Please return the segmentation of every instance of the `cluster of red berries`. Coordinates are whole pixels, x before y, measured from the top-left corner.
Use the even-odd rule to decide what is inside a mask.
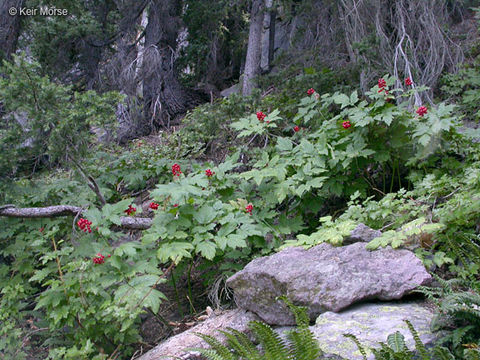
[[[404,82],[405,82],[406,87],[407,86],[411,86],[413,84],[412,80],[408,77],[407,77]]]
[[[388,90],[384,89],[386,88],[386,81],[382,78],[381,77],[378,81],[378,86],[379,88],[378,93],[385,91],[385,95],[387,95],[389,94]]]
[[[348,121],[344,121],[342,124],[343,128],[346,129],[350,128],[351,126],[351,125],[350,121],[346,120]]]
[[[172,165],[172,174],[175,176],[180,176],[180,175],[182,172],[179,164],[175,163],[176,164]]]
[[[296,126],[292,129],[296,132],[298,132],[300,130],[299,126]]]
[[[420,116],[424,116],[426,113],[427,115],[428,109],[424,106],[420,106],[416,111],[416,113]]]
[[[262,122],[263,122],[264,118],[265,120],[266,115],[261,111],[260,111],[256,113],[257,119]]]
[[[307,90],[307,95],[313,95],[315,92],[316,91],[312,88],[311,88]]]
[[[159,206],[159,204],[154,202],[152,202],[149,204],[149,208],[153,210],[157,210]]]
[[[104,256],[100,253],[97,254],[97,255],[92,258],[94,264],[103,264],[105,261],[105,256]],[[111,256],[110,254],[106,257],[110,258]]]
[[[206,171],[205,169],[205,173],[207,177],[212,177],[215,173],[216,172],[212,172],[211,169],[207,169]]]
[[[88,219],[80,218],[77,223],[77,224],[82,231],[91,233],[91,227],[92,222],[87,220]]]
[[[245,212],[250,214],[251,215],[253,210],[253,206],[252,204],[248,204],[245,208]]]
[[[124,211],[128,216],[135,213],[136,212],[136,208],[131,205],[129,205],[129,207]]]

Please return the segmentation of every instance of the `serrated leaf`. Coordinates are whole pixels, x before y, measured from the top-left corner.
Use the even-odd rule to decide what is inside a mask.
[[[216,247],[215,243],[208,241],[204,241],[196,245],[196,249],[197,253],[199,253],[204,257],[209,260],[213,259],[216,253]]]

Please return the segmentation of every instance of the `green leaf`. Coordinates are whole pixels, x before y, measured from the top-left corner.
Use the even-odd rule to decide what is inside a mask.
[[[198,252],[204,257],[209,260],[211,260],[215,257],[217,247],[216,247],[215,243],[209,241],[205,241],[196,245],[196,251]]]
[[[215,211],[212,207],[208,205],[203,205],[198,211],[194,213],[194,219],[198,221],[201,224],[207,224],[211,222],[216,216],[216,212]]]
[[[157,252],[157,257],[161,262],[166,263],[169,259],[177,263],[181,261],[181,259],[185,257],[190,258],[191,254],[189,250],[194,250],[194,246],[190,243],[182,242],[173,242],[171,243],[167,243],[161,244]]]
[[[291,140],[287,138],[281,137],[280,136],[277,140],[277,144],[276,146],[279,151],[288,151],[292,150],[293,146],[293,144]]]

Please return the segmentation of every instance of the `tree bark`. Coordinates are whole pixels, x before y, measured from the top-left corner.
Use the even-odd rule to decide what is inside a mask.
[[[179,123],[179,118],[190,109],[204,102],[200,95],[186,88],[179,82],[175,69],[175,65],[177,38],[181,23],[182,1],[178,0],[152,0],[149,8],[148,21],[145,31],[145,52],[143,62],[143,89],[145,124],[151,131],[154,127],[175,125]]]
[[[48,218],[64,216],[75,216],[83,214],[84,209],[80,207],[67,205],[60,205],[36,208],[17,208],[13,205],[6,205],[4,206],[0,206],[0,216],[6,217],[25,218]],[[121,217],[121,227],[126,229],[137,230],[143,230],[151,227],[151,218]]]
[[[269,37],[268,58],[268,69],[270,70],[273,65],[274,56],[275,48],[275,40],[276,20],[277,12],[275,7],[271,7],[269,13]]]
[[[262,34],[264,14],[264,0],[252,0],[252,4],[250,17],[250,21],[248,45],[245,66],[243,81],[242,94],[245,96],[251,95],[252,91],[256,86],[254,79],[260,72],[261,68],[261,62]]]
[[[4,59],[11,60],[11,55],[15,52],[19,35],[20,29],[20,15],[15,15],[13,16],[9,14],[9,10],[13,8],[19,10],[19,8],[23,6],[24,0],[2,0],[0,4],[0,63],[3,58]]]

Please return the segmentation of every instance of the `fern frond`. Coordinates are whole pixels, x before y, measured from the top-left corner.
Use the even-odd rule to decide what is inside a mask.
[[[351,339],[356,345],[359,350],[359,351],[363,357],[364,360],[367,360],[367,354],[364,347],[361,344],[356,336],[352,334],[343,334],[343,336]]]
[[[399,353],[404,351],[407,349],[404,336],[398,331],[394,333],[387,336],[387,343],[390,348],[396,353]]]
[[[308,309],[307,307],[299,306],[295,306],[285,295],[278,297],[278,299],[282,300],[288,307],[295,317],[297,327],[304,328],[309,326],[310,320],[308,316]]]
[[[204,340],[207,344],[211,346],[212,350],[219,356],[221,360],[235,360],[235,358],[232,353],[230,349],[224,345],[218,340],[212,336],[204,334],[199,333],[195,333],[196,336],[198,336]],[[200,350],[196,349],[193,350],[201,352]],[[213,360],[215,359],[210,359]]]
[[[253,360],[261,360],[261,355],[260,353],[250,339],[243,333],[237,330],[229,328],[228,331],[235,336],[240,344],[243,348],[248,354],[248,359]]]
[[[442,360],[455,360],[455,358],[453,354],[446,348],[444,347],[437,346],[432,350],[433,354],[435,357],[435,359]]]
[[[248,324],[250,328],[261,345],[265,352],[264,357],[276,360],[283,360],[289,359],[287,348],[284,340],[268,325],[264,323],[257,321],[252,321]]]
[[[395,357],[395,352],[384,343],[382,342],[379,343],[381,347],[380,349],[373,349],[372,347],[372,351],[374,355],[376,360],[396,360],[400,356]]]
[[[466,349],[464,352],[464,354],[465,360],[480,360],[480,351],[477,349]]]
[[[236,354],[244,357],[249,360],[257,360],[261,359],[259,352],[255,348],[253,344],[249,341],[245,342],[243,338],[241,342],[237,335],[232,332],[233,329],[228,329],[228,331],[219,330],[223,334],[224,334],[227,339],[228,344],[236,353]]]
[[[320,358],[323,354],[318,343],[313,334],[308,328],[304,329],[296,330],[289,332],[287,336],[291,343],[290,346],[290,353],[293,359],[298,360],[315,360]]]
[[[193,348],[191,348],[187,350],[194,351],[195,351],[206,357],[209,360],[225,360],[228,358],[225,358],[217,353],[217,351],[213,349]]]
[[[409,320],[404,320],[404,321],[407,325],[412,335],[415,342],[415,346],[422,360],[430,360],[430,358],[424,344],[423,343],[420,338],[417,331],[415,330],[413,326]]]

